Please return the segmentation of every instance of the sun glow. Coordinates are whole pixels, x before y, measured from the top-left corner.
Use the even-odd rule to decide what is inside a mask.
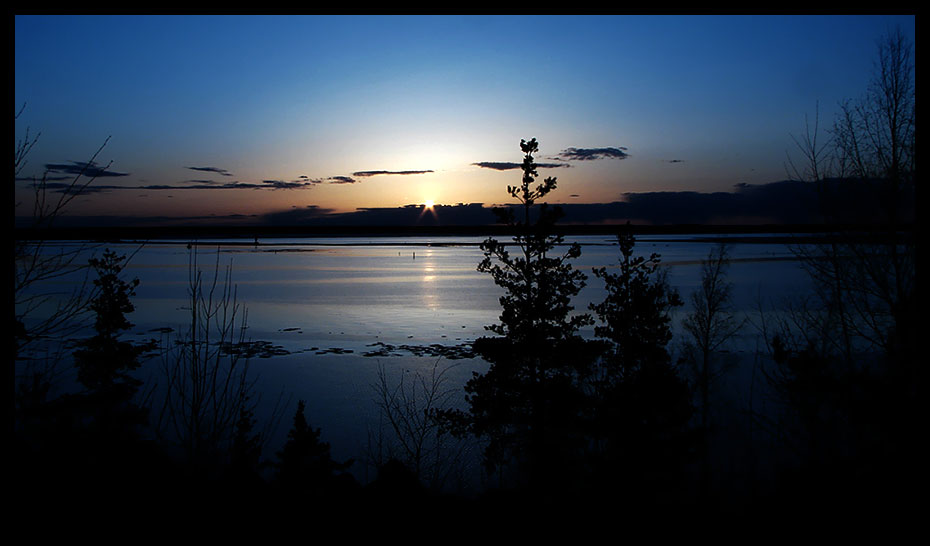
[[[429,199],[424,202],[424,207],[428,209],[432,209],[434,205],[434,201],[430,199]]]

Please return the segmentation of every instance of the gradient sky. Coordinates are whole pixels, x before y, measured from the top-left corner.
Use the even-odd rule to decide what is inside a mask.
[[[519,183],[520,171],[490,168],[522,161],[519,139],[535,137],[541,143],[536,162],[560,166],[540,170],[541,176],[558,176],[559,185],[549,202],[588,203],[619,201],[627,191],[731,191],[736,183],[761,184],[786,179],[785,156],[818,104],[824,124],[832,120],[838,101],[863,94],[874,66],[877,39],[897,26],[914,41],[915,16],[221,16],[16,16],[15,21],[15,109],[27,105],[15,124],[16,139],[42,132],[22,174],[39,176],[50,165],[49,181],[63,177],[110,139],[96,163],[111,166],[94,184],[100,189],[73,202],[72,214],[197,216],[265,213],[310,206],[340,211],[421,203],[507,203],[506,185]],[[16,201],[28,201],[28,192],[17,191]]]

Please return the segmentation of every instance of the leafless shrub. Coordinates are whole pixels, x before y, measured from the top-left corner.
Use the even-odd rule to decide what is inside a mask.
[[[247,323],[247,311],[237,302],[237,290],[231,279],[232,265],[227,266],[220,282],[219,251],[211,280],[205,278],[198,264],[198,253],[196,247],[190,253],[189,265],[188,296],[190,308],[190,325],[188,331],[167,350],[163,358],[164,396],[155,427],[162,438],[178,446],[188,462],[203,469],[221,462],[231,449],[237,423],[242,415],[252,414],[261,398],[255,391],[256,378],[250,372],[249,359],[235,349],[243,345]],[[261,437],[267,439],[280,417],[277,409]]]
[[[377,383],[372,385],[379,410],[379,427],[375,436],[369,435],[367,459],[369,464],[378,467],[392,459],[398,460],[414,473],[423,484],[435,491],[440,491],[458,481],[460,486],[463,478],[467,456],[472,453],[472,447],[465,438],[457,438],[443,429],[436,417],[436,412],[453,406],[455,397],[461,392],[460,386],[449,386],[448,372],[457,364],[440,367],[438,359],[429,370],[425,372],[402,370],[395,381],[388,377],[383,364],[379,364]]]

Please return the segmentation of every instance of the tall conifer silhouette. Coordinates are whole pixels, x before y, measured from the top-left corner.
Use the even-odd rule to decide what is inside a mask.
[[[475,351],[492,364],[486,374],[476,374],[465,386],[470,414],[461,414],[473,433],[488,440],[484,458],[489,470],[501,470],[504,461],[517,462],[521,482],[537,486],[545,474],[547,482],[554,483],[553,471],[566,468],[565,457],[578,452],[581,440],[576,434],[576,419],[582,410],[583,398],[577,379],[583,374],[586,359],[582,358],[584,343],[577,334],[579,327],[593,323],[589,314],[572,315],[571,299],[584,287],[586,276],[572,267],[571,261],[581,255],[580,245],[573,243],[563,255],[553,251],[563,242],[563,237],[553,233],[553,226],[561,214],[560,209],[536,203],[556,188],[556,179],[552,176],[535,185],[538,174],[533,155],[539,150],[536,138],[520,143],[524,155],[522,184],[508,187],[508,193],[519,202],[519,206],[494,209],[500,220],[514,229],[516,251],[511,253],[505,244],[490,237],[480,245],[485,257],[478,265],[478,271],[490,274],[496,284],[502,288],[500,323],[485,327],[498,336],[478,338],[474,345]]]

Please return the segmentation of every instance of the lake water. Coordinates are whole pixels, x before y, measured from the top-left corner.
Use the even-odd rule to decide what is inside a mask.
[[[196,247],[199,266],[209,280],[216,266],[230,266],[238,301],[247,311],[247,337],[274,349],[250,359],[262,397],[258,419],[268,416],[280,393],[291,402],[264,455],[269,456],[283,443],[297,399],[306,400],[308,420],[332,446],[334,458],[359,457],[371,429],[379,423],[372,385],[382,364],[389,376],[454,364],[449,376],[454,385],[463,385],[474,371],[486,370],[486,363],[469,355],[467,344],[486,333],[484,326],[498,322],[500,289],[475,267],[484,255],[478,247],[481,237],[441,237],[262,239],[257,245],[231,241],[200,241]],[[129,316],[137,339],[157,338],[166,327],[183,333],[189,320],[188,282],[191,252],[186,241],[159,241],[142,245],[107,245],[121,254],[134,254],[124,276],[141,280],[133,300],[136,311]],[[734,308],[749,314],[756,312],[761,294],[766,309],[776,309],[785,298],[807,291],[810,281],[787,245],[760,240],[731,244],[729,280],[734,284]],[[669,268],[669,282],[678,289],[687,304],[675,314],[676,338],[669,347],[674,352],[681,339],[680,319],[690,311],[690,293],[700,285],[701,261],[715,244],[698,235],[674,236],[638,236],[636,254],[658,253]],[[619,249],[610,236],[572,237],[582,245],[582,256],[572,264],[588,275],[587,285],[575,301],[575,309],[585,312],[589,303],[603,300],[603,283],[591,274],[592,267],[616,267]],[[753,351],[759,334],[750,324],[733,343],[734,351]],[[64,278],[57,283],[63,288],[70,281]],[[593,336],[593,327],[582,333]]]

